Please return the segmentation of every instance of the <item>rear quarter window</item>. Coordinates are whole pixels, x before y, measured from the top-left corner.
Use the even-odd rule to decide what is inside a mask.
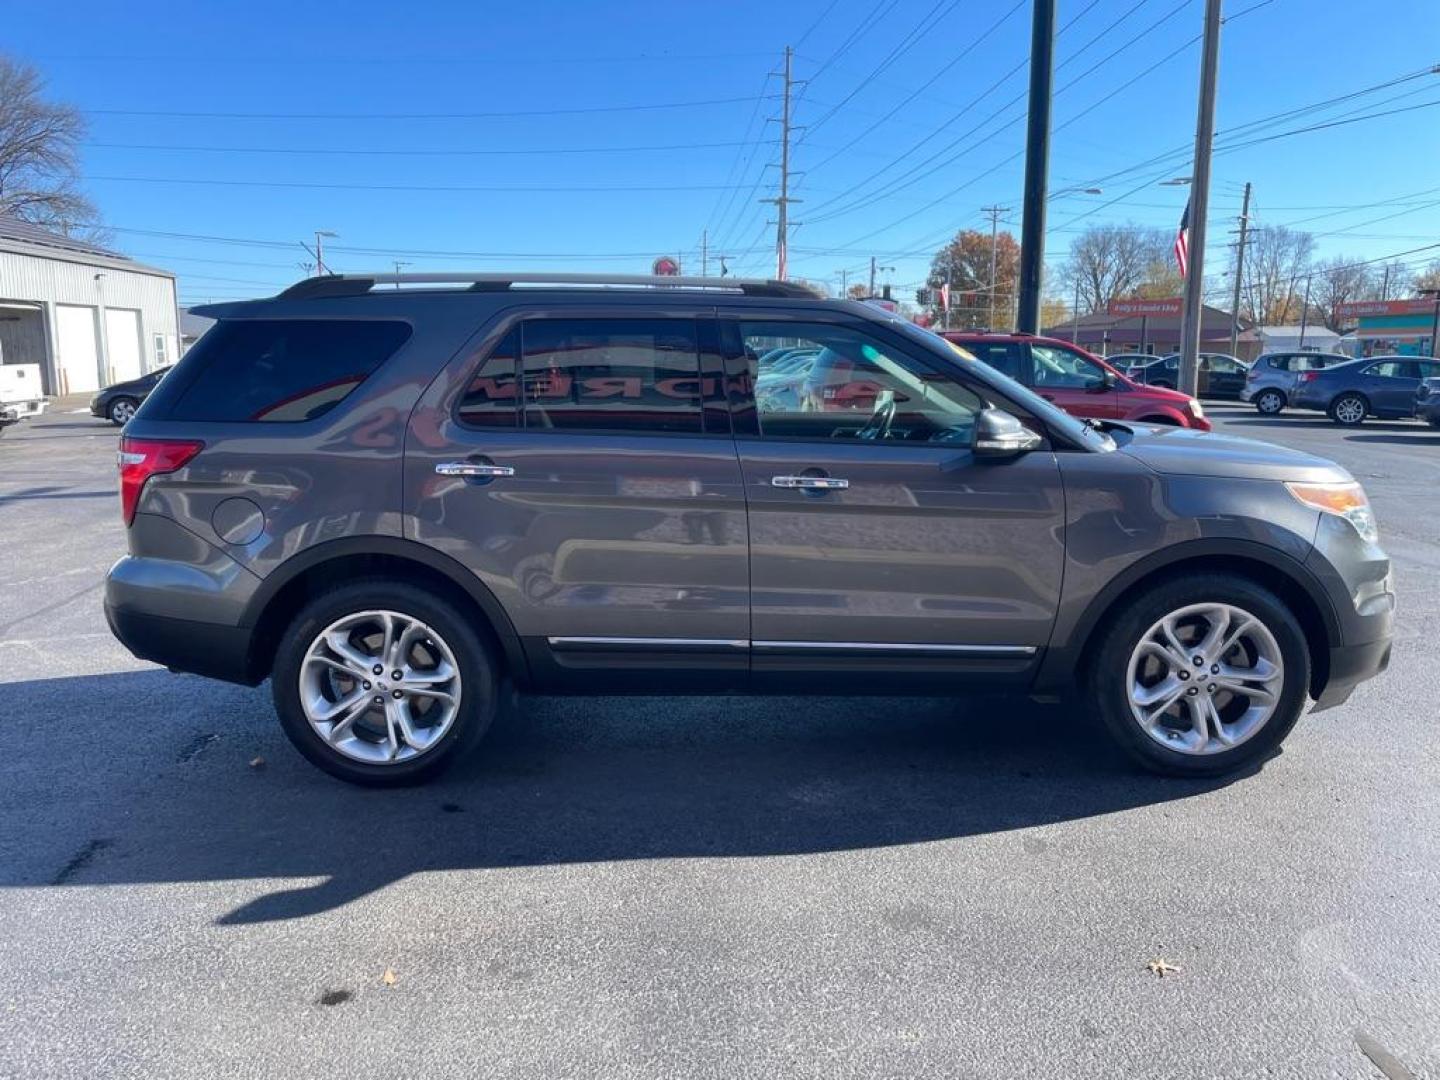
[[[412,333],[409,324],[391,321],[329,320],[223,320],[209,330],[185,358],[186,377],[163,407],[164,418],[204,422],[298,422],[318,418],[341,402],[406,342]]]

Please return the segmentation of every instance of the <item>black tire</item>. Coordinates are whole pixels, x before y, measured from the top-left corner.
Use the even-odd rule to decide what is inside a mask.
[[[1370,405],[1365,396],[1357,392],[1349,391],[1341,394],[1332,400],[1327,410],[1327,414],[1332,421],[1342,426],[1357,427],[1361,425],[1370,411]],[[1352,412],[1350,420],[1341,417],[1340,413],[1346,405],[1350,406],[1358,405],[1359,410],[1358,414]]]
[[[1175,578],[1143,590],[1117,610],[1101,628],[1088,685],[1097,714],[1109,734],[1131,758],[1152,772],[1175,777],[1221,776],[1247,770],[1270,756],[1296,723],[1305,707],[1310,680],[1310,656],[1303,630],[1285,604],[1268,589],[1243,577],[1199,572]],[[1239,607],[1259,619],[1274,637],[1284,664],[1284,682],[1274,714],[1251,737],[1230,749],[1210,754],[1189,754],[1166,747],[1144,732],[1130,710],[1127,674],[1130,655],[1146,632],[1167,614],[1198,603],[1225,603]]]
[[[1266,389],[1257,394],[1254,400],[1255,408],[1261,415],[1270,416],[1279,415],[1284,409],[1287,403],[1285,395],[1281,391],[1273,389]]]
[[[1430,416],[1425,419],[1432,429],[1440,430],[1440,416]],[[4,432],[1,428],[0,432]]]
[[[426,782],[473,750],[494,722],[500,699],[501,671],[494,652],[467,619],[450,604],[425,588],[383,579],[367,579],[345,585],[307,604],[294,618],[279,643],[272,675],[272,695],[283,730],[298,750],[316,766],[345,781],[363,786],[393,787]],[[442,637],[454,656],[462,690],[457,717],[438,743],[410,760],[387,764],[371,764],[346,757],[327,743],[310,724],[300,700],[300,670],[308,647],[325,628],[346,615],[371,610],[391,610],[420,620]]]
[[[122,418],[117,414],[124,407],[128,407],[132,416],[134,410],[139,407],[139,402],[133,398],[121,396],[116,398],[109,403],[106,413],[107,418],[112,424],[123,427],[129,418]]]

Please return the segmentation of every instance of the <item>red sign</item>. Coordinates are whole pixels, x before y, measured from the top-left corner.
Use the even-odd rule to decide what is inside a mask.
[[[1156,316],[1177,316],[1181,314],[1183,301],[1179,297],[1151,300],[1129,300],[1111,301],[1107,308],[1109,315],[1125,317]]]
[[[1405,299],[1385,301],[1357,301],[1338,304],[1336,308],[1336,315],[1343,318],[1355,318],[1371,316],[1399,316],[1415,314],[1429,314],[1434,312],[1436,301],[1429,299]]]
[[[662,256],[655,259],[652,265],[652,274],[656,276],[678,276],[680,272],[680,266],[676,260],[667,256]]]

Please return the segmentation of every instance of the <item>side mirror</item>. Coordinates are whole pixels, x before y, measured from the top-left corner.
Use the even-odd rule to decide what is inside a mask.
[[[1024,426],[1016,417],[1003,410],[991,407],[983,410],[976,416],[972,449],[975,456],[995,459],[1014,457],[1040,448],[1043,444],[1042,437]]]
[[[1116,385],[1116,377],[1111,371],[1103,371],[1099,375],[1089,378],[1086,385],[1086,391],[1090,393],[1103,393],[1114,389]]]

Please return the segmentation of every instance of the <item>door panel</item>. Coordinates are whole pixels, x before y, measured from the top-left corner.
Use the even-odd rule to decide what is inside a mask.
[[[524,348],[523,408],[517,414],[515,352],[495,364],[475,362],[490,349],[506,347],[492,335],[480,350],[456,364],[426,393],[412,425],[406,456],[407,533],[470,567],[506,609],[534,664],[551,684],[605,685],[643,683],[693,669],[714,674],[713,684],[686,677],[684,685],[739,685],[746,677],[749,618],[747,525],[740,470],[729,430],[650,432],[651,427],[699,428],[701,384],[719,385],[718,370],[701,379],[694,358],[671,348],[663,371],[649,365],[648,323],[665,322],[669,337],[694,336],[695,320],[666,313],[658,320],[627,319],[624,333],[605,336],[606,319],[591,319],[584,334],[560,319],[524,321],[519,341],[542,340],[543,350]],[[455,464],[514,471],[500,476],[438,475],[435,467]],[[672,409],[674,396],[695,398],[694,411]],[[474,405],[480,384],[495,409]]]
[[[1372,410],[1380,416],[1408,416],[1413,414],[1415,397],[1419,387],[1418,366],[1415,361],[1403,360],[1381,362],[1371,366],[1367,371],[1365,377],[1367,395],[1370,399]]]
[[[954,367],[907,352],[907,344],[865,324],[790,322],[790,335],[823,345],[806,396],[810,410],[794,415],[762,412],[740,424],[737,440],[750,514],[752,671],[759,685],[803,671],[823,672],[830,686],[898,688],[897,679],[971,678],[978,672],[1012,676],[1024,671],[1048,639],[1059,592],[1063,546],[1063,500],[1058,466],[1049,449],[1001,462],[976,461],[963,426],[982,403]],[[727,320],[732,364],[742,365],[768,337],[779,336],[775,321]],[[792,486],[807,479],[846,484],[817,489]]]

